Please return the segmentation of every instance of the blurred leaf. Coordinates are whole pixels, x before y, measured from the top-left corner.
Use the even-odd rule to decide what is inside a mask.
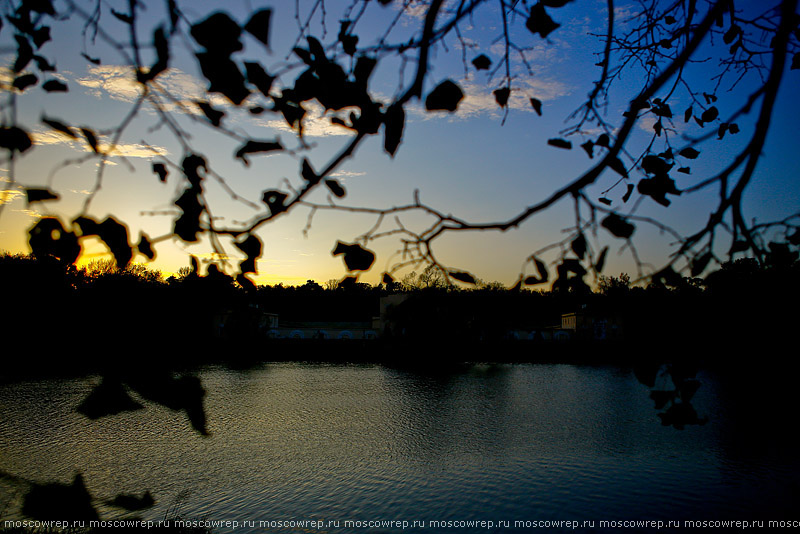
[[[199,63],[204,76],[209,82],[208,91],[220,93],[229,99],[233,104],[238,106],[250,93],[245,86],[245,79],[235,62],[226,56],[206,52],[196,54]]]
[[[196,42],[205,48],[211,55],[228,57],[232,52],[241,51],[243,47],[240,40],[241,28],[230,16],[222,12],[216,12],[202,21],[191,26],[190,33]],[[260,12],[255,14],[248,24],[257,16]]]
[[[678,170],[676,171],[684,174],[691,174],[691,171],[690,167],[686,166],[676,169]]]
[[[732,134],[738,134],[740,131],[738,124],[734,123],[729,123],[728,126],[728,131]]]
[[[128,240],[128,230],[126,226],[118,222],[112,217],[107,217],[98,227],[97,236],[104,241],[114,256],[118,267],[123,270],[127,268],[132,258],[133,254],[132,248]]]
[[[345,196],[346,192],[345,190],[337,180],[331,179],[325,179],[324,183],[333,194],[337,197],[341,198]]]
[[[59,483],[39,484],[33,484],[25,496],[23,505],[21,510],[24,515],[37,520],[64,520],[68,521],[85,520],[98,520],[98,515],[91,503],[92,498],[85,485],[83,478],[80,474],[76,474],[72,483],[68,485]]]
[[[152,165],[153,172],[159,176],[159,180],[165,184],[168,173],[168,171],[164,163],[154,162]]]
[[[601,197],[597,200],[601,203],[605,205],[609,205],[609,207],[612,203],[613,202],[609,199],[605,197]]]
[[[668,163],[663,159],[654,155],[647,155],[642,160],[642,167],[647,174],[666,176],[673,166],[674,165]]]
[[[101,60],[98,58],[91,57],[84,53],[81,53],[81,56],[89,62],[95,65],[101,65]]]
[[[58,219],[50,217],[43,217],[29,231],[29,245],[34,256],[42,258],[49,256],[55,257],[66,263],[74,264],[80,254],[81,248],[76,236],[66,231]]]
[[[494,96],[496,101],[501,108],[505,108],[508,102],[510,95],[510,90],[507,86],[493,91]]]
[[[15,150],[22,153],[31,148],[32,142],[27,132],[16,126],[9,127],[0,127],[0,147],[13,151]]]
[[[72,221],[73,227],[77,225],[80,232],[80,236],[83,237],[95,235],[98,235],[99,231],[99,223],[95,220],[91,218],[84,216],[80,216]]]
[[[693,107],[690,105],[687,109],[684,114],[684,119],[686,123],[688,123],[692,116],[693,111]]]
[[[595,269],[598,273],[603,271],[608,251],[608,247],[606,245],[602,250],[597,260],[595,265]]]
[[[118,19],[119,20],[127,24],[132,24],[133,22],[133,17],[130,17],[132,16],[117,11],[112,8],[111,11],[112,15]]]
[[[737,24],[732,24],[728,31],[723,35],[723,41],[725,44],[729,44],[734,41],[738,35],[742,32],[741,28]]]
[[[534,285],[538,284],[545,283],[549,280],[549,274],[545,264],[539,259],[534,257],[533,260],[538,276],[538,277],[529,276],[524,279],[524,285]]]
[[[701,120],[704,122],[710,122],[714,120],[718,117],[719,112],[716,106],[712,106],[704,111],[701,116]]]
[[[382,283],[385,284],[389,284],[394,282],[394,278],[387,272],[384,272],[382,278]]]
[[[571,250],[577,255],[579,259],[583,259],[586,253],[587,249],[587,243],[584,235],[581,231],[576,238],[571,242]]]
[[[472,63],[476,70],[488,70],[491,66],[491,61],[489,57],[484,54],[481,54],[472,60]]]
[[[402,139],[405,121],[405,112],[401,105],[394,104],[388,108],[384,115],[384,126],[385,130],[384,141],[384,150],[393,157],[397,150]]]
[[[547,144],[556,147],[564,149],[572,149],[572,144],[570,141],[559,138],[552,138],[547,140]]]
[[[222,119],[225,115],[225,113],[214,108],[208,103],[203,101],[196,101],[197,106],[199,107],[206,117],[214,126],[219,127]]]
[[[607,148],[610,148],[610,139],[608,135],[604,133],[605,134],[601,134],[595,142],[596,145]]]
[[[536,3],[531,8],[529,16],[526,22],[526,28],[534,34],[539,34],[542,38],[546,38],[549,34],[561,25],[555,22],[546,12],[542,3]]]
[[[272,10],[267,8],[268,9],[263,9],[253,14],[245,25],[244,29],[268,48],[269,48],[270,24]]]
[[[274,190],[269,190],[263,192],[262,200],[269,208],[272,215],[285,211],[285,200],[287,199],[288,195],[280,191]]]
[[[537,114],[537,115],[542,116],[542,104],[541,100],[534,98],[530,98],[530,101],[532,106]]]
[[[182,214],[175,221],[173,228],[173,233],[185,241],[192,243],[198,241],[197,234],[201,231],[200,220],[203,209],[199,197],[200,190],[199,186],[191,185],[183,191],[179,198],[175,201],[175,205],[182,209]]]
[[[249,140],[237,150],[235,157],[242,160],[247,165],[249,165],[249,161],[244,156],[248,154],[273,152],[283,150],[283,147],[279,141],[261,141]]]
[[[592,160],[594,155],[593,153],[594,143],[594,142],[590,140],[589,140],[584,143],[580,145],[588,155]]]
[[[471,284],[475,284],[476,282],[475,278],[471,274],[467,272],[461,271],[448,271],[448,275],[453,278],[461,282]]]
[[[613,170],[624,177],[628,178],[628,173],[623,162],[616,156],[609,161],[608,166]]]
[[[715,95],[706,93],[704,91],[703,95],[706,101],[707,105],[717,101],[717,97]]]
[[[93,420],[110,415],[115,415],[123,412],[143,409],[142,405],[131,397],[125,388],[119,380],[109,378],[105,377],[99,385],[95,386],[86,398],[80,403],[76,409],[77,412]]]
[[[253,234],[248,234],[247,238],[241,242],[236,242],[233,244],[247,256],[240,264],[240,274],[257,273],[256,263],[257,259],[262,255],[262,243],[258,237]]]
[[[244,63],[246,70],[247,80],[257,88],[265,97],[270,97],[269,93],[275,77],[269,75],[259,63],[253,62],[246,62]]]
[[[712,258],[712,254],[709,252],[695,258],[694,259],[691,264],[691,276],[696,277],[700,275],[706,268],[709,262]]]
[[[304,158],[302,163],[301,176],[310,184],[315,184],[319,182],[320,178],[315,172],[307,158]]]
[[[365,271],[369,270],[375,260],[375,256],[373,252],[364,248],[357,244],[350,244],[339,241],[337,243],[331,255],[343,255],[344,262],[348,271]]]
[[[17,57],[13,65],[12,69],[14,73],[18,73],[24,70],[27,65],[33,58],[33,50],[27,38],[21,35],[14,35],[15,39],[17,42]]]
[[[68,86],[60,81],[55,79],[49,79],[42,84],[42,89],[49,93],[54,92],[68,92]]]
[[[32,74],[25,74],[15,78],[12,84],[14,88],[18,89],[20,91],[24,91],[28,87],[37,83],[38,79],[36,75]]]
[[[425,103],[427,111],[443,110],[453,112],[457,109],[459,103],[463,98],[463,93],[459,86],[451,80],[445,80],[434,89],[427,97]]]
[[[152,247],[149,239],[146,234],[142,233],[140,236],[140,240],[136,247],[138,251],[146,257],[151,261],[155,259],[155,253]]]
[[[679,152],[679,155],[685,157],[689,159],[695,159],[699,156],[700,152],[695,149],[691,147],[686,147]]]
[[[629,200],[634,189],[634,185],[632,184],[628,184],[627,186],[626,193],[623,195],[622,200],[625,204]]]
[[[159,27],[154,31],[153,38],[153,46],[156,51],[156,60],[146,73],[140,70],[137,74],[137,80],[141,83],[146,83],[154,79],[168,68],[169,58],[169,42],[165,34],[163,27]]]
[[[81,127],[80,130],[89,145],[95,153],[99,153],[98,146],[98,142],[96,137],[94,133],[91,129]]]
[[[28,203],[51,200],[57,200],[60,198],[58,194],[54,193],[48,189],[25,188]]]
[[[635,226],[622,217],[615,213],[611,213],[601,221],[601,225],[612,233],[616,237],[627,239],[631,237],[635,230]]]
[[[199,174],[199,170],[202,169],[207,171],[206,163],[203,157],[195,154],[189,154],[184,159],[182,163],[182,169],[187,179],[193,187],[200,187],[203,177]]]

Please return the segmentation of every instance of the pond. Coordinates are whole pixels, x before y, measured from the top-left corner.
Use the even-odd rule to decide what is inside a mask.
[[[592,521],[600,531],[600,521],[797,519],[800,466],[796,446],[783,426],[750,421],[743,415],[746,393],[707,372],[693,404],[708,423],[679,430],[661,425],[647,390],[629,370],[609,366],[464,364],[446,372],[429,373],[371,365],[276,363],[241,371],[211,366],[198,372],[205,387],[210,438],[193,432],[185,414],[147,403],[146,409],[91,421],[73,410],[100,378],[53,379],[0,384],[0,513],[3,519],[17,519],[26,481],[68,483],[80,471],[104,519],[136,516],[156,520],[176,517],[215,521],[238,521],[236,532],[265,531],[266,524],[271,532],[401,532],[402,525],[372,521],[419,521],[427,527],[409,531],[470,531],[468,521],[488,521],[474,531],[531,531],[538,521]],[[155,496],[156,506],[135,515],[102,503],[120,493],[140,493],[148,490]],[[301,528],[304,520],[326,522]]]

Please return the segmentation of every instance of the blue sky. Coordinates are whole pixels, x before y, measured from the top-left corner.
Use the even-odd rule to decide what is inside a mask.
[[[575,148],[569,151],[546,145],[568,124],[565,120],[582,102],[600,73],[597,54],[603,42],[591,34],[605,31],[605,1],[584,0],[550,12],[563,25],[545,40],[526,31],[522,20],[515,21],[514,43],[526,47],[533,75],[515,64],[509,115],[505,120],[490,91],[503,85],[500,74],[493,79],[462,62],[463,43],[478,47],[465,51],[467,61],[484,52],[497,63],[502,52],[500,12],[491,3],[463,25],[463,42],[451,37],[435,49],[425,93],[445,79],[457,80],[467,95],[456,113],[425,112],[418,101],[410,104],[403,142],[393,159],[382,150],[383,134],[367,139],[335,173],[349,193],[344,199],[331,199],[322,187],[308,199],[321,204],[385,208],[410,203],[417,189],[425,204],[472,222],[504,221],[577,177],[593,163],[577,145],[599,133],[598,129],[571,138]],[[100,131],[119,125],[138,93],[129,65],[98,38],[94,44],[82,32],[82,20],[74,14],[67,22],[53,24],[53,38],[41,51],[58,65],[58,77],[70,87],[68,94],[46,93],[36,86],[16,96],[19,123],[33,133],[36,146],[15,162],[13,185],[8,163],[1,170],[6,188],[0,219],[0,250],[27,252],[26,231],[42,215],[59,215],[65,222],[76,216],[96,183],[98,162],[80,141],[70,141],[39,122],[42,115]],[[111,214],[128,225],[133,242],[142,231],[152,238],[170,233],[175,210],[172,203],[185,185],[173,168],[165,185],[149,170],[154,160],[179,164],[185,153],[173,134],[161,125],[152,108],[145,107],[123,133],[118,151],[127,157],[108,157],[101,187],[92,198],[88,214],[101,219]],[[300,186],[299,165],[304,156],[318,169],[349,140],[348,132],[324,119],[306,121],[306,137],[313,150],[250,158],[250,167],[232,157],[238,144],[214,131],[196,111],[186,114],[173,106],[169,111],[191,136],[192,149],[206,156],[213,171],[250,204],[233,201],[213,178],[205,182],[218,222],[230,225],[262,213],[259,200],[263,190]],[[321,282],[346,275],[341,259],[330,254],[337,240],[350,242],[373,226],[374,216],[337,211],[318,210],[308,228],[309,208],[300,207],[257,231],[264,244],[255,282],[299,284],[310,278]],[[512,231],[459,233],[443,237],[436,245],[437,258],[448,267],[467,270],[483,280],[514,284],[528,255],[572,235],[575,223],[572,201],[564,201]],[[798,71],[787,71],[770,137],[745,206],[745,216],[764,220],[785,217],[796,211],[800,200],[795,161],[798,108],[791,92],[798,84]],[[269,72],[279,72],[298,34],[293,2],[198,2],[184,5],[187,18],[194,22],[221,8],[242,24],[250,10],[273,7],[271,55],[249,36],[244,36],[245,50],[235,57],[261,60]],[[607,194],[619,212],[657,218],[686,233],[702,224],[717,194],[712,190],[673,198],[669,209],[635,193],[629,204],[621,204],[625,183]],[[173,41],[170,69],[157,80],[182,102],[202,97],[205,83],[190,52],[198,47],[188,39]],[[297,149],[297,138],[274,113],[254,117],[213,94],[211,103],[226,111],[225,126],[259,139],[279,138],[285,146]],[[679,188],[688,187],[719,169],[748,135],[752,120],[740,119],[741,134],[725,143],[705,142],[689,176],[671,173]],[[155,267],[169,274],[189,264],[188,254],[212,260],[207,242],[190,246],[173,237],[157,243]],[[601,229],[587,237],[594,253],[609,245],[606,273],[638,272],[630,246]],[[633,239],[643,265],[661,266],[674,248],[672,237],[640,224]],[[400,64],[390,59],[380,65],[369,83],[372,96],[388,102],[408,81],[414,65],[406,66],[406,78],[398,79]],[[398,10],[371,2],[356,28],[360,47],[372,42]],[[391,237],[368,243],[378,259],[361,280],[373,283],[399,259],[400,241]],[[635,69],[619,79],[606,109],[608,121],[616,122],[642,81]],[[21,187],[49,186],[60,193],[62,200],[26,206]],[[757,80],[747,78],[732,92],[716,91],[723,114],[747,96]],[[672,100],[675,134],[695,135],[701,130],[682,121],[688,99],[677,93]],[[417,31],[423,22],[414,8],[398,21],[390,41],[398,42]],[[140,22],[141,42],[150,43],[153,29],[162,18],[161,4],[149,4]],[[4,77],[14,57],[11,28],[6,24],[0,33]],[[335,42],[339,17],[334,10],[350,2],[330,2],[324,45]],[[650,141],[652,122],[646,119],[628,145],[634,153]],[[587,193],[594,201],[619,177],[608,170]],[[107,253],[101,244],[85,240],[83,263]],[[104,11],[103,27],[115,36],[127,30],[125,25]],[[708,64],[696,65],[697,88],[710,91]],[[404,215],[403,226],[420,229],[430,218]],[[634,5],[617,3],[617,21],[623,26]],[[241,254],[223,239],[233,273]],[[542,99],[544,112],[541,118],[530,108],[529,97]],[[558,246],[541,255],[549,263],[559,259]],[[99,67],[81,58],[81,52],[103,59]],[[323,37],[318,17],[313,18],[313,34]],[[125,13],[127,2],[110,3]],[[280,78],[283,85],[294,81],[290,74]],[[393,217],[381,228],[394,229]],[[643,174],[633,172],[634,185]]]

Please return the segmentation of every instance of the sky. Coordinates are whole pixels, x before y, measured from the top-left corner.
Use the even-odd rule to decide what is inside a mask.
[[[512,93],[506,117],[491,93],[503,85],[502,71],[492,76],[471,66],[471,60],[483,52],[497,65],[503,53],[502,19],[495,3],[489,3],[461,24],[461,40],[453,35],[434,48],[424,94],[446,79],[457,81],[466,95],[455,112],[427,112],[418,100],[409,103],[403,140],[394,158],[383,150],[383,133],[366,139],[334,173],[348,193],[339,200],[321,186],[306,199],[322,205],[385,208],[413,203],[416,190],[422,202],[442,212],[476,223],[505,221],[579,176],[598,160],[591,160],[578,146],[601,133],[596,127],[572,138],[572,151],[548,145],[569,124],[568,117],[583,101],[600,75],[599,58],[606,21],[606,1],[582,0],[549,12],[562,25],[545,39],[526,30],[522,19],[511,20],[513,44],[524,48],[531,74],[517,61],[512,66]],[[101,162],[84,141],[70,139],[40,122],[44,116],[75,126],[88,126],[100,133],[101,149],[110,140],[106,133],[122,123],[139,94],[130,63],[100,37],[93,40],[80,15],[72,12],[68,19],[52,23],[51,38],[40,50],[59,70],[51,75],[69,86],[67,93],[47,93],[37,85],[20,92],[9,88],[16,51],[10,23],[0,28],[0,79],[4,83],[2,122],[11,123],[13,97],[17,123],[30,132],[35,146],[10,163],[7,154],[0,159],[0,250],[28,253],[27,232],[41,216],[58,216],[66,223],[82,212],[101,220],[111,215],[128,226],[132,244],[142,232],[156,240],[156,259],[146,265],[169,275],[190,264],[190,254],[205,262],[229,259],[228,273],[235,273],[243,256],[229,239],[219,239],[226,256],[215,256],[206,238],[194,245],[169,236],[177,210],[173,203],[186,184],[177,169],[187,151],[150,104],[146,104],[126,127],[113,154]],[[329,122],[312,103],[304,125],[306,150],[277,113],[251,114],[246,108],[265,103],[254,94],[239,109],[219,94],[205,94],[207,84],[192,54],[201,48],[190,39],[185,21],[184,36],[173,39],[169,68],[156,79],[174,98],[162,106],[187,134],[192,151],[204,155],[214,173],[204,183],[216,224],[231,226],[266,212],[260,200],[263,190],[299,188],[302,158],[318,170],[352,138],[352,132]],[[331,254],[338,240],[350,243],[376,225],[375,215],[299,206],[256,231],[264,246],[254,283],[297,285],[311,279],[321,283],[347,275],[342,258]],[[574,236],[575,215],[571,198],[507,232],[464,232],[445,235],[435,245],[436,258],[449,269],[470,271],[478,279],[513,285],[520,275],[537,274],[527,258],[536,253],[553,268],[564,248],[549,246]],[[772,128],[745,205],[745,216],[761,221],[784,218],[799,210],[800,186],[796,177],[796,126],[800,113],[792,93],[800,78],[799,70],[786,71]],[[229,1],[180,3],[186,19],[195,23],[220,10],[243,25],[254,10],[272,8],[270,49],[243,33],[244,49],[233,58],[261,62],[269,72],[281,74],[272,89],[293,84],[297,59],[290,51],[313,2],[300,1],[301,14],[295,14],[295,2]],[[608,245],[606,275],[660,268],[675,249],[675,237],[641,223],[633,237],[634,247],[600,228],[586,235],[593,255]],[[624,183],[606,193],[616,211],[662,220],[684,235],[702,226],[717,198],[714,190],[672,197],[668,208],[636,193],[623,204]],[[397,1],[387,6],[371,1],[354,29],[361,47],[373,45],[396,17],[388,42],[399,43],[421,29],[424,11],[416,1],[399,18]],[[671,173],[679,189],[687,188],[718,171],[744,142],[753,125],[751,116],[739,119],[741,134],[704,143],[689,175]],[[191,102],[202,97],[227,114],[222,123],[231,131],[265,140],[280,139],[287,151],[269,155],[251,155],[248,166],[233,156],[240,143],[216,131]],[[368,85],[373,98],[388,102],[409,84],[414,67],[389,58],[380,62]],[[402,243],[395,234],[368,243],[377,260],[359,279],[374,284],[402,258]],[[641,72],[633,69],[617,80],[605,110],[607,120],[618,124],[629,100],[642,85]],[[318,10],[311,15],[309,30],[332,50],[347,1],[328,1],[324,28]],[[724,84],[716,92],[722,114],[740,105],[760,80],[747,76],[732,91]],[[705,133],[681,117],[690,100],[679,92],[672,97],[672,139],[682,147],[680,136]],[[154,29],[165,21],[162,3],[148,2],[137,23],[141,42],[149,45]],[[109,2],[101,13],[101,28],[119,40],[129,27],[111,14],[108,5],[125,14],[128,2]],[[691,66],[689,75],[699,91],[712,91],[711,62]],[[643,150],[652,137],[652,118],[645,117],[628,145],[632,153]],[[94,238],[84,238],[80,264],[109,257],[106,247]],[[60,200],[26,204],[24,187],[46,187],[59,193]],[[586,193],[595,200],[620,178],[608,170]],[[616,2],[617,27],[624,31],[637,4]],[[403,228],[421,229],[432,220],[422,214],[403,214]],[[161,183],[150,167],[156,161],[171,168],[166,183]],[[386,233],[398,227],[394,217],[387,217],[379,228]],[[532,96],[544,103],[542,117],[529,104]],[[148,49],[142,51],[144,64],[152,64],[156,56]],[[68,14],[66,4],[53,0],[57,13]],[[633,171],[631,184],[644,176]],[[82,54],[102,61],[93,65]],[[28,70],[46,79],[30,64]],[[148,262],[139,254],[133,261]]]

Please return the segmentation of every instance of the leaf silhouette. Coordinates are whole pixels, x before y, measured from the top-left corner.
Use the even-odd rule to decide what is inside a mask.
[[[234,62],[227,56],[205,52],[196,54],[199,63],[204,76],[209,82],[208,91],[220,93],[226,97],[234,104],[238,106],[250,93],[245,86],[245,79],[235,62]]]
[[[36,75],[32,74],[25,74],[15,78],[12,84],[14,88],[18,89],[20,91],[24,91],[28,87],[37,83],[38,79]]]
[[[456,83],[448,79],[437,86],[427,97],[425,102],[426,110],[431,111],[442,110],[452,112],[456,111],[458,105],[464,96],[462,91]]]
[[[478,70],[488,70],[491,66],[491,61],[489,57],[484,54],[481,54],[472,60],[472,65]]]
[[[93,420],[106,416],[113,415],[128,411],[134,411],[143,409],[142,405],[131,397],[123,385],[119,380],[107,378],[106,376],[99,385],[95,386],[86,398],[80,403],[76,409],[77,412]]]
[[[595,265],[595,269],[598,273],[603,271],[605,264],[606,259],[608,250],[607,246],[602,249],[602,250],[597,260]]]
[[[385,129],[384,136],[384,150],[393,157],[397,150],[402,139],[405,122],[405,113],[402,106],[395,104],[388,108],[384,115],[384,125]]]
[[[627,186],[626,193],[623,195],[622,200],[625,203],[629,200],[634,189],[634,185],[632,184],[628,184]]]
[[[76,474],[72,483],[68,485],[59,483],[41,484],[33,484],[25,496],[22,513],[27,516],[39,520],[98,520],[98,515],[91,503],[92,498],[85,485],[83,478],[80,474]]]
[[[145,256],[151,261],[155,259],[155,252],[152,248],[149,238],[146,234],[142,233],[140,236],[140,240],[136,247],[138,251]]]
[[[312,185],[319,182],[320,178],[315,172],[307,158],[304,158],[302,165],[301,176]]]
[[[542,104],[541,100],[534,98],[530,98],[530,100],[531,104],[538,116],[542,116]]]
[[[66,231],[58,219],[51,217],[46,217],[39,220],[29,231],[29,245],[34,256],[42,258],[52,256],[68,264],[74,263],[80,255],[81,248],[77,238],[74,234]]]
[[[612,233],[616,237],[627,239],[631,237],[635,230],[635,226],[622,217],[612,212],[601,221],[601,225]]]
[[[255,86],[264,96],[269,97],[269,92],[275,77],[269,75],[259,63],[253,62],[245,62],[245,65],[247,80]]]
[[[283,150],[283,147],[279,141],[262,141],[248,140],[244,145],[239,148],[235,154],[235,157],[242,160],[247,165],[249,165],[249,161],[244,156],[248,154],[273,152]]]
[[[132,248],[128,240],[128,230],[126,226],[118,222],[112,217],[107,217],[99,226],[97,230],[97,234],[108,246],[116,261],[118,268],[123,269],[127,268],[133,256]]]
[[[222,56],[229,56],[234,52],[242,50],[243,46],[240,40],[241,32],[241,28],[230,16],[223,12],[216,12],[202,21],[191,26],[190,33],[194,40],[213,55]]]
[[[709,122],[715,120],[718,116],[719,112],[716,106],[712,106],[707,109],[702,113],[701,118],[702,122]]]
[[[10,127],[0,127],[0,147],[13,151],[15,150],[21,153],[25,152],[32,147],[32,142],[27,132],[16,126],[12,126]]]
[[[450,270],[452,271],[448,271],[448,275],[458,281],[470,284],[475,284],[476,282],[474,276],[467,272],[461,271],[456,271]]]
[[[564,149],[571,149],[572,145],[571,141],[566,140],[559,138],[552,138],[547,140],[547,144],[556,147]]]
[[[345,265],[348,271],[365,271],[369,270],[375,260],[375,256],[373,252],[364,248],[357,244],[350,244],[339,241],[337,241],[336,245],[331,255],[343,255]]]
[[[68,86],[62,82],[58,80],[54,79],[49,79],[42,84],[42,89],[49,93],[54,92],[68,92]]]
[[[536,3],[531,8],[529,16],[526,22],[526,28],[534,34],[539,34],[541,38],[546,38],[549,34],[561,25],[555,22],[546,12],[542,3]]]
[[[240,274],[257,273],[256,263],[257,259],[261,256],[263,244],[258,237],[252,234],[248,234],[247,238],[243,241],[234,243],[237,248],[247,255],[246,259],[240,263]]]
[[[92,130],[87,128],[82,127],[80,130],[89,145],[95,153],[99,153],[98,142],[96,136]]]
[[[496,101],[501,108],[505,108],[508,102],[510,94],[510,90],[507,86],[493,91],[494,96]]]
[[[583,259],[586,253],[587,249],[587,243],[584,234],[581,232],[571,243],[571,248],[573,252],[577,255],[579,259]]]
[[[346,192],[345,190],[337,180],[331,179],[326,179],[324,182],[330,191],[337,197],[341,198],[345,196]]]
[[[272,215],[285,211],[285,201],[288,197],[288,195],[280,191],[274,190],[268,190],[263,193],[262,200],[269,208]]]
[[[153,172],[159,176],[159,180],[165,184],[168,173],[168,171],[164,163],[156,162],[152,164],[152,168]]]
[[[222,119],[225,115],[225,113],[214,108],[208,103],[203,101],[197,101],[196,103],[201,110],[208,119],[214,126],[219,127]]]
[[[679,155],[689,159],[695,159],[699,156],[700,152],[695,149],[691,147],[686,147],[679,152]]]
[[[609,168],[610,168],[622,176],[628,178],[628,173],[623,162],[617,157],[613,157],[615,158],[610,159],[608,163]]]
[[[270,26],[270,22],[272,13],[272,9],[264,9],[254,13],[245,25],[244,29],[268,48],[269,48]]]
[[[26,188],[27,201],[28,203],[51,200],[57,200],[60,198],[59,195],[47,189]]]

